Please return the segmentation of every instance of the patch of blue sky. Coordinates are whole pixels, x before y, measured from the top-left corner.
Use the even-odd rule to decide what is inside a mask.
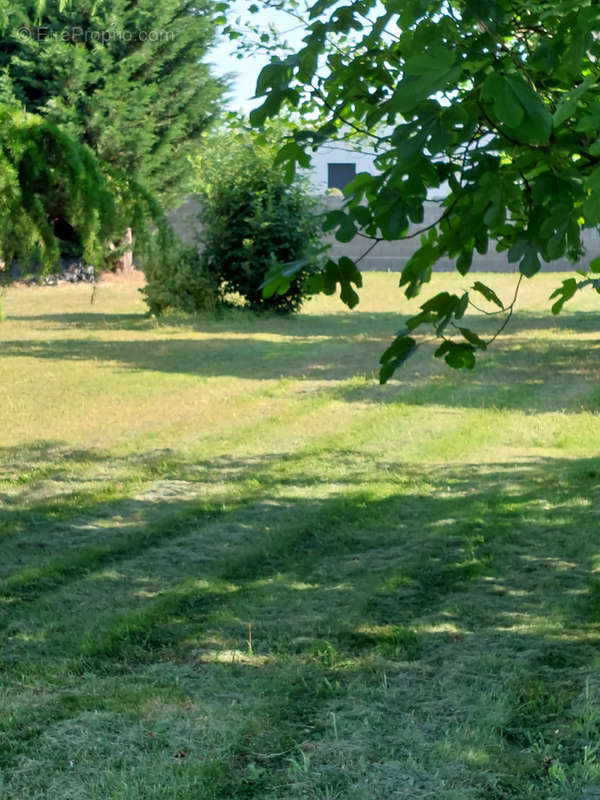
[[[227,16],[230,25],[242,34],[242,38],[232,41],[226,36],[221,36],[218,42],[209,53],[209,60],[213,65],[214,72],[218,75],[230,75],[231,85],[227,103],[229,109],[247,114],[254,108],[261,104],[262,100],[254,97],[257,78],[262,68],[269,63],[270,54],[265,46],[261,51],[256,27],[263,31],[278,30],[280,39],[286,46],[274,54],[282,56],[286,53],[299,51],[302,47],[309,18],[309,10],[313,3],[308,0],[298,0],[294,3],[288,2],[289,12],[272,7],[273,0],[232,0]],[[382,2],[377,2],[369,16],[373,19],[385,10]],[[244,42],[257,44],[255,48],[243,46]],[[392,33],[396,34],[397,30],[392,24]],[[259,9],[253,14],[251,8]],[[334,5],[327,13],[332,12]]]
[[[266,50],[251,52],[246,49],[240,50],[239,46],[242,39],[231,40],[226,36],[221,36],[217,44],[210,51],[208,60],[213,66],[213,72],[218,75],[230,75],[231,83],[227,104],[229,109],[247,114],[261,103],[262,99],[254,97],[257,78],[261,70],[269,62],[270,57]],[[230,24],[250,41],[256,41],[255,26],[264,30],[277,29],[290,48],[299,50],[302,46],[302,39],[306,32],[305,27],[289,13],[257,4],[261,6],[258,12],[253,14],[249,10],[253,3],[241,0],[233,0],[228,17]]]

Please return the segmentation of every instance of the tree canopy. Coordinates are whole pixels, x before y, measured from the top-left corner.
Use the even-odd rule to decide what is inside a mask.
[[[359,231],[376,242],[420,235],[420,245],[403,270],[399,282],[408,297],[415,297],[430,279],[437,259],[448,255],[462,276],[469,272],[474,252],[485,254],[491,246],[506,252],[520,279],[533,277],[545,263],[566,256],[575,262],[583,256],[582,230],[600,224],[600,6],[593,0],[545,0],[544,4],[521,0],[318,0],[307,10],[303,48],[288,55],[275,55],[259,76],[256,93],[265,100],[250,116],[256,126],[288,107],[306,121],[290,134],[279,156],[288,169],[308,163],[311,149],[330,139],[354,133],[371,138],[377,149],[376,174],[359,173],[347,188],[344,209],[329,213],[328,224],[340,241],[348,241]],[[499,331],[513,312],[514,300],[505,305],[491,287],[475,282],[468,292],[439,294],[426,301],[382,357],[380,379],[385,382],[418,346],[412,332],[431,326],[442,341],[436,353],[454,367],[474,367],[476,354],[490,344],[460,322],[470,305],[477,304],[500,316]],[[344,298],[351,306],[358,302],[359,270],[346,258],[328,264],[316,288],[331,292],[340,284]],[[600,292],[600,258],[587,263],[579,276],[566,279],[554,295],[554,314],[579,289],[589,285]],[[437,223],[422,229],[424,203],[432,189],[448,189]],[[298,1],[267,2],[300,17]],[[273,277],[270,292],[280,278]]]
[[[133,226],[138,247],[148,241],[148,222],[161,225],[159,205],[169,207],[185,196],[190,172],[188,160],[219,110],[219,100],[226,86],[223,80],[214,78],[204,60],[215,33],[214,7],[210,0],[140,0],[137,4],[116,0],[104,3],[57,0],[21,0],[9,4],[0,1],[0,110],[3,126],[0,136],[0,222],[0,258],[5,270],[14,258],[31,253],[39,263],[50,264],[61,253],[90,256],[101,269],[108,244]]]
[[[46,0],[40,13],[40,0],[19,0],[11,4],[0,50],[0,67],[18,104],[60,126],[71,137],[89,146],[101,161],[126,173],[169,207],[184,198],[189,171],[187,157],[197,149],[203,133],[219,112],[225,81],[212,76],[205,60],[216,31],[214,4],[208,0],[139,0],[135,4],[122,0],[70,2],[63,0]]]

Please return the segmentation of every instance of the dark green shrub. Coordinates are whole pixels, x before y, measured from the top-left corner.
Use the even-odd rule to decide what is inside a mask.
[[[308,195],[302,183],[286,184],[282,168],[274,164],[276,146],[260,143],[246,132],[213,137],[198,165],[198,191],[202,199],[203,210],[200,217],[203,263],[220,283],[222,294],[238,292],[254,311],[297,312],[306,296],[306,278],[315,270],[321,250],[319,225],[314,202]],[[300,261],[305,265],[295,276],[286,292],[264,299],[261,286],[268,272],[276,265]]]
[[[148,262],[144,268],[147,283],[142,292],[150,312],[157,315],[168,309],[180,310],[189,313],[214,310],[217,303],[218,282],[214,275],[208,272],[202,262],[202,258],[197,247],[184,245],[175,241],[166,256],[160,257]]]

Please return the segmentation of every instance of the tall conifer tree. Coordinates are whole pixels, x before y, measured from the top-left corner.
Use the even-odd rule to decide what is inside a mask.
[[[22,109],[42,115],[76,140],[89,146],[102,163],[140,184],[160,201],[164,208],[174,207],[187,193],[188,156],[195,151],[201,137],[218,112],[225,82],[212,76],[205,60],[215,32],[213,3],[209,0],[112,0],[80,0],[76,3],[47,0],[41,11],[39,0],[18,0],[12,4],[0,51],[0,69]],[[58,231],[60,238],[70,239],[68,233]]]

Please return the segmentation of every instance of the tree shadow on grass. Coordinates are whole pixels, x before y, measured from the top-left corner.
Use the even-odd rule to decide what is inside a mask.
[[[363,464],[351,467],[336,482],[336,494],[328,499],[299,499],[286,493],[289,487],[313,485],[309,475],[294,474],[293,465],[302,461],[302,456],[265,455],[248,460],[223,458],[197,463],[170,458],[164,450],[138,457],[135,468],[147,468],[147,477],[157,478],[136,495],[98,501],[91,490],[88,499],[77,492],[78,504],[66,507],[60,520],[57,516],[54,498],[27,506],[6,507],[6,542],[18,528],[23,536],[18,550],[26,557],[29,539],[46,538],[53,558],[64,544],[71,555],[78,536],[92,543],[96,537],[106,544],[108,528],[79,533],[82,521],[131,517],[145,534],[128,549],[111,550],[119,536],[98,557],[99,562],[118,561],[151,545],[161,546],[162,540],[189,535],[202,521],[211,520],[216,529],[232,520],[253,534],[244,537],[241,559],[230,552],[228,541],[216,542],[218,573],[223,580],[264,579],[290,566],[310,572],[323,569],[323,558],[339,552],[353,553],[404,547],[404,568],[410,551],[418,554],[416,565],[433,564],[427,549],[430,545],[452,553],[463,546],[462,536],[482,542],[468,547],[484,551],[488,537],[527,553],[538,552],[550,560],[574,547],[576,553],[589,548],[592,560],[600,554],[600,540],[582,543],[579,532],[596,521],[596,500],[600,492],[600,459],[546,459],[510,466],[504,464],[466,465],[461,468],[413,465],[381,459],[376,470]],[[204,488],[234,482],[263,489],[241,489],[235,502],[225,507],[205,496]],[[97,451],[70,451],[48,445],[47,454],[75,464],[100,460]],[[369,485],[379,483],[382,473],[391,484],[398,483],[398,492],[384,500],[373,500]],[[72,537],[61,536],[57,547],[48,530],[73,524]],[[161,486],[180,485],[183,495],[161,491]],[[338,458],[352,462],[353,452],[338,452]],[[389,564],[383,559],[376,571],[387,572]],[[322,476],[315,475],[314,485],[322,483]],[[94,565],[93,553],[84,570]],[[39,586],[29,585],[34,596]],[[515,577],[507,574],[506,579],[514,583]],[[122,539],[130,537],[127,528]]]
[[[369,692],[370,701],[361,713],[372,715],[378,731],[362,744],[371,775],[382,762],[385,737],[398,737],[398,714],[405,714],[429,736],[428,748],[456,728],[458,739],[478,720],[466,718],[464,704],[504,692],[507,704],[490,755],[501,745],[517,759],[536,742],[550,740],[567,764],[577,759],[584,739],[575,725],[584,682],[597,666],[600,637],[600,585],[596,573],[600,551],[597,516],[600,493],[599,459],[540,459],[513,466],[494,464],[426,469],[388,459],[383,465],[393,489],[383,498],[377,491],[378,473],[352,467],[352,452],[337,454],[351,466],[333,494],[319,498],[290,491],[290,474],[281,471],[280,455],[197,463],[197,497],[165,499],[158,490],[162,480],[194,482],[187,463],[172,458],[153,488],[109,502],[84,502],[58,521],[53,508],[6,509],[14,524],[28,511],[44,524],[19,528],[14,573],[2,587],[5,643],[1,654],[5,676],[52,683],[57,673],[115,675],[157,688],[152,666],[186,664],[198,671],[189,692],[204,692],[230,677],[237,688],[240,674],[250,722],[237,740],[220,797],[237,797],[232,787],[258,753],[275,753],[307,736],[317,750],[326,735],[324,723],[334,708],[341,726],[359,692]],[[229,482],[234,475],[241,485],[236,501],[217,509],[204,500],[203,485]],[[58,709],[58,719],[96,708],[102,699],[85,691],[85,683],[72,703]],[[44,536],[56,570],[45,577],[26,572],[45,566],[32,543]],[[257,759],[269,780],[287,762]],[[527,768],[543,788],[544,768],[542,755]],[[467,743],[453,757],[464,758],[465,775],[479,768],[469,761]],[[94,454],[62,451],[60,457],[88,463]],[[135,529],[119,529],[116,520],[134,519]],[[8,732],[20,733],[13,718],[2,723]],[[520,797],[518,782],[501,796]],[[59,451],[49,443],[44,455],[57,458]],[[140,456],[140,463],[162,457],[163,453]],[[18,745],[25,753],[32,739]],[[30,717],[42,712],[39,702]],[[449,722],[448,706],[457,719]]]
[[[174,327],[178,329],[206,333],[224,333],[274,334],[287,337],[344,336],[359,336],[375,326],[394,331],[403,319],[402,315],[388,312],[345,311],[342,306],[340,313],[328,314],[301,314],[286,316],[271,314],[259,314],[249,311],[226,311],[221,314],[194,315],[171,313],[157,319],[141,314],[90,312],[73,312],[30,315],[7,315],[6,319],[17,322],[31,322],[42,323],[42,329],[52,330],[63,329],[75,329],[89,331],[121,330],[125,331],[148,330],[157,330]]]
[[[130,331],[145,330],[155,326],[155,323],[144,314],[128,313],[107,313],[99,311],[95,312],[73,312],[19,315],[15,314],[7,314],[5,319],[10,321],[32,323],[42,323],[41,329],[50,331],[73,328],[80,330],[93,331],[115,330]]]
[[[600,342],[588,334],[562,340],[534,337],[538,321],[520,318],[516,327],[519,332],[498,341],[488,353],[479,355],[477,370],[455,372],[433,357],[429,345],[396,374],[391,383],[383,388],[378,386],[375,377],[379,357],[387,342],[382,333],[373,330],[360,333],[358,328],[315,338],[267,339],[238,335],[228,338],[217,332],[200,340],[191,338],[157,337],[120,341],[74,338],[49,342],[12,340],[3,343],[3,356],[93,363],[103,369],[142,370],[207,378],[228,377],[251,380],[288,379],[314,380],[329,385],[338,398],[347,401],[449,405],[453,407],[506,408],[528,412],[597,410],[600,404],[600,393],[597,387],[600,374]],[[344,386],[339,383],[357,376],[367,377],[361,386]]]
[[[401,326],[408,315],[405,311],[393,312],[378,312],[362,311],[360,306],[350,311],[340,304],[340,312],[327,314],[303,313],[283,317],[275,314],[260,314],[244,309],[228,310],[215,314],[192,315],[183,313],[170,313],[158,318],[150,317],[146,314],[105,312],[101,311],[52,313],[19,315],[10,313],[5,319],[20,322],[47,323],[47,329],[74,328],[88,331],[119,330],[143,330],[174,326],[200,332],[234,332],[277,333],[287,336],[333,336],[340,332],[344,335],[357,335],[375,327],[389,331],[390,335]],[[600,332],[600,313],[593,311],[564,311],[556,316],[547,311],[529,311],[517,309],[507,329],[507,333],[513,334],[525,331],[570,331],[587,333]],[[497,320],[478,315],[467,314],[464,319],[489,335],[497,328]]]

